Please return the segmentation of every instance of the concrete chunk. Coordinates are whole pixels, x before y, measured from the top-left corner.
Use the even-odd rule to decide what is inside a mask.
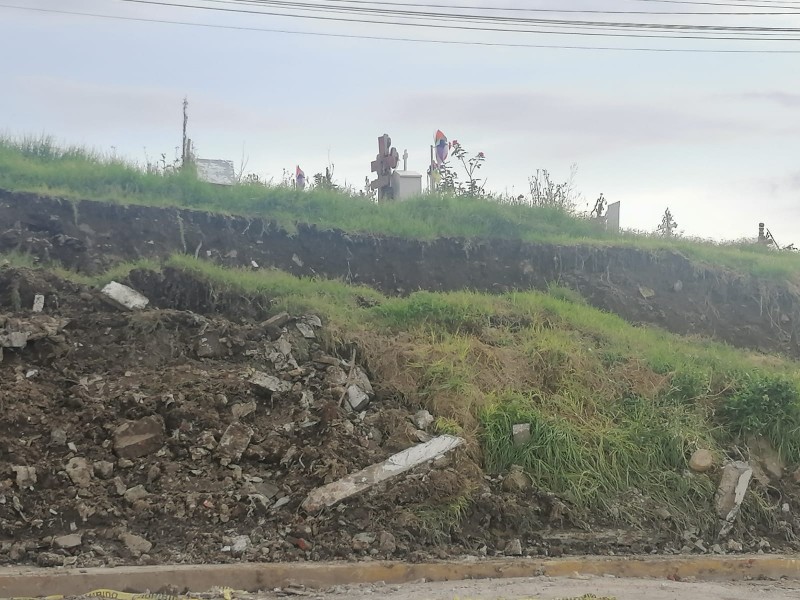
[[[15,473],[17,486],[21,489],[30,488],[37,482],[37,475],[35,467],[25,466],[12,466],[11,470]]]
[[[753,470],[748,463],[736,461],[726,464],[722,470],[722,475],[716,495],[716,505],[718,516],[723,522],[719,536],[723,537],[731,530],[738,514],[753,474]]]
[[[384,482],[455,449],[463,445],[465,440],[458,437],[447,435],[443,435],[433,439],[426,443],[409,448],[392,456],[383,462],[372,465],[356,473],[347,476],[337,481],[313,490],[303,502],[300,507],[309,512],[314,513],[348,498],[361,493],[380,483]],[[434,489],[431,494],[436,494]]]
[[[239,422],[235,422],[230,424],[223,434],[216,451],[217,455],[221,457],[236,461],[240,458],[249,445],[254,432],[250,427]]]
[[[359,412],[365,409],[369,405],[370,399],[369,395],[358,386],[352,385],[347,388],[347,404],[350,409],[355,412]]]
[[[154,453],[160,449],[164,442],[164,423],[160,416],[149,416],[136,421],[129,421],[120,426],[114,433],[114,450],[120,458],[130,459],[143,457]]]
[[[250,378],[250,383],[274,393],[279,393],[291,391],[291,384],[276,377],[262,372],[255,372]]]
[[[101,290],[102,294],[115,305],[126,310],[138,310],[143,309],[149,304],[149,300],[144,296],[135,290],[118,282],[112,281]]]
[[[35,313],[40,313],[43,311],[45,300],[45,296],[41,294],[35,294],[32,310]]]
[[[53,542],[56,547],[64,549],[68,549],[75,548],[81,546],[82,542],[82,534],[69,534],[54,538]]]

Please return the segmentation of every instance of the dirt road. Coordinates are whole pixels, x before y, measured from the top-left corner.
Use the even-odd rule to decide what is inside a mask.
[[[800,581],[717,583],[674,582],[663,580],[622,579],[599,577],[580,577],[566,579],[539,577],[537,578],[490,580],[391,585],[344,586],[328,593],[311,596],[333,600],[346,597],[355,600],[376,599],[389,600],[547,600],[579,598],[587,594],[593,594],[599,598],[613,598],[617,600],[682,600],[686,599],[719,600],[751,600],[761,598],[788,600],[800,597]]]

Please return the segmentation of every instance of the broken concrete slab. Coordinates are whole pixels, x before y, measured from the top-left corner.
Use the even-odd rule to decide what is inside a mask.
[[[45,300],[45,296],[41,294],[36,294],[34,297],[34,302],[31,310],[35,313],[39,313],[43,312]]]
[[[250,383],[274,393],[284,393],[290,391],[292,387],[290,383],[282,380],[277,377],[256,370],[249,379]]]
[[[236,461],[240,459],[242,455],[249,445],[255,431],[248,426],[239,422],[234,422],[227,427],[216,449],[216,454],[221,458]]]
[[[140,310],[145,308],[149,303],[149,299],[135,290],[117,282],[113,281],[102,288],[101,293],[106,300],[113,305],[124,310]]]
[[[235,421],[238,421],[247,416],[257,411],[257,406],[255,401],[251,401],[247,402],[234,404],[231,408],[232,416]]]
[[[120,535],[119,539],[134,556],[138,556],[149,552],[152,547],[152,543],[140,536],[129,533],[125,533]]]
[[[74,548],[81,546],[82,542],[82,534],[69,534],[67,535],[60,536],[53,539],[53,545],[59,548],[65,549],[69,549]]]
[[[275,327],[280,328],[287,324],[291,319],[290,315],[286,312],[282,312],[268,319],[262,323],[262,327]]]
[[[531,440],[531,427],[530,423],[524,423],[520,424],[514,424],[512,427],[512,438],[514,446],[518,448],[525,446]]]
[[[369,405],[370,399],[369,395],[357,385],[350,385],[347,389],[347,404],[350,409],[355,412],[359,412],[365,409]]]
[[[113,444],[115,453],[121,458],[131,459],[143,457],[157,452],[164,445],[164,421],[158,414],[133,421],[124,422],[114,433]]]
[[[722,470],[722,476],[716,494],[715,502],[718,516],[723,523],[718,537],[723,537],[729,533],[733,526],[753,475],[753,470],[748,463],[737,461],[726,464]]]
[[[465,439],[448,435],[441,435],[424,444],[417,445],[395,454],[383,462],[375,464],[332,483],[313,490],[301,504],[301,508],[311,513],[315,513],[326,507],[332,506],[343,500],[363,492],[378,484],[393,478],[414,468],[449,452],[465,444]]]
[[[295,325],[305,339],[315,339],[316,335],[312,327],[304,322],[297,322]]]

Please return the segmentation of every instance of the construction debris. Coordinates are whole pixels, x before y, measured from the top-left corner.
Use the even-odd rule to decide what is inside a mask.
[[[119,308],[126,310],[137,310],[144,309],[149,303],[149,299],[135,290],[118,282],[112,281],[101,290],[102,295],[111,303]]]
[[[361,493],[374,486],[408,471],[422,464],[445,454],[463,445],[465,440],[456,436],[444,435],[435,438],[424,444],[418,445],[398,453],[386,460],[312,491],[300,506],[310,513],[315,513],[326,507],[330,507],[343,500]]]
[[[720,538],[726,536],[732,529],[749,485],[753,475],[753,470],[748,463],[736,461],[726,464],[722,470],[722,475],[716,495],[716,503],[717,513],[723,524],[719,533]]]

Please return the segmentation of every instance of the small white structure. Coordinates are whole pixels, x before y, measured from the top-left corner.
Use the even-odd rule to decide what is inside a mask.
[[[392,181],[391,186],[394,196],[394,200],[404,200],[422,195],[422,175],[416,172],[402,170],[404,171],[394,171],[392,174]]]
[[[236,177],[234,165],[232,161],[211,159],[198,159],[194,160],[197,171],[197,175],[199,180],[217,185],[232,186],[236,183]]]

